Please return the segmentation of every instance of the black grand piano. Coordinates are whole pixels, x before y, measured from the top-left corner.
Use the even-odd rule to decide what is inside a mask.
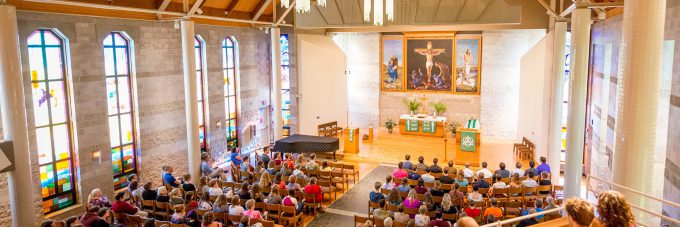
[[[276,141],[272,151],[280,152],[285,153],[306,153],[329,152],[333,152],[333,159],[335,160],[336,151],[339,149],[339,139],[337,138],[305,135],[296,134],[286,138]]]

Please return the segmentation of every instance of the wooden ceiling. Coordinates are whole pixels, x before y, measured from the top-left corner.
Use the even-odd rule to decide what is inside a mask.
[[[193,7],[198,7],[195,13],[196,17],[191,17],[191,19],[199,23],[233,26],[254,26],[247,21],[264,22],[257,24],[276,23],[274,12],[274,7],[278,7],[279,0],[8,0],[8,4],[15,5],[19,11],[31,11],[60,13],[82,15],[111,17],[152,20],[166,19],[177,19],[183,17],[180,13],[188,13]],[[136,9],[149,10],[178,13],[170,15],[162,15],[150,12],[140,12]],[[282,15],[284,10],[279,10],[278,16]],[[109,8],[103,8],[99,6],[106,6]],[[199,5],[195,6],[198,1]]]

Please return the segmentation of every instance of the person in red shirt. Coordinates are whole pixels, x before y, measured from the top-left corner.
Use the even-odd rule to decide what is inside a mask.
[[[464,209],[464,211],[467,215],[468,216],[473,218],[481,215],[481,209],[477,207],[473,206],[475,205],[475,201],[471,200],[470,199],[469,206]]]
[[[321,187],[317,184],[317,178],[315,177],[311,177],[308,185],[304,187],[303,191],[306,193],[310,194],[315,196],[317,202],[321,202],[323,200],[323,196]]]
[[[86,227],[90,227],[99,219],[98,212],[100,208],[101,207],[95,206],[90,206],[87,211],[80,219],[81,224]]]
[[[115,196],[115,201],[112,207],[112,211],[115,213],[123,213],[131,215],[139,215],[145,217],[149,215],[145,212],[141,211],[136,207],[132,205],[124,198],[125,196],[125,192],[118,192]]]
[[[451,223],[442,219],[442,214],[441,212],[437,212],[436,215],[436,219],[431,221],[430,220],[429,226],[432,227],[451,227]]]

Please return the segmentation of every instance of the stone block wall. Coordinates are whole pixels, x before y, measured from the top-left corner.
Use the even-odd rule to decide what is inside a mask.
[[[100,187],[109,198],[113,197],[113,179],[107,116],[106,87],[104,77],[103,39],[112,31],[123,31],[133,40],[133,89],[137,144],[138,172],[143,182],[152,181],[156,186],[161,184],[160,173],[162,165],[171,164],[178,175],[188,172],[184,90],[180,30],[171,22],[160,22],[25,12],[17,12],[27,110],[33,186],[34,201],[38,222],[44,218],[41,205],[40,186],[31,90],[26,38],[38,28],[54,28],[65,36],[69,61],[67,61],[74,140],[73,162],[76,167],[75,176],[77,192],[77,205],[56,212],[48,218],[61,219],[82,213],[87,196],[92,189]],[[258,29],[195,25],[196,34],[201,36],[206,42],[206,90],[208,141],[209,151],[218,159],[223,157],[226,148],[225,139],[224,83],[222,69],[222,39],[232,35],[238,42],[238,82],[240,91],[237,95],[239,106],[239,135],[244,125],[257,123],[260,106],[269,104],[270,52],[270,35]],[[11,226],[11,219],[6,174],[0,174],[0,215],[0,226]],[[101,151],[100,160],[91,159],[93,151]]]
[[[672,73],[669,116],[668,123],[668,133],[666,154],[664,174],[664,181],[663,198],[676,203],[680,203],[680,16],[680,0],[667,0],[667,5],[665,29],[664,33],[666,42],[673,42],[674,46],[672,66],[669,67]],[[666,215],[677,220],[680,219],[680,209],[667,205],[662,207],[662,212]],[[672,224],[662,220],[662,224],[668,224],[672,227]]]

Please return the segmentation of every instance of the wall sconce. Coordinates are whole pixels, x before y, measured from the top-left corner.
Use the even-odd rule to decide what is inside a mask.
[[[92,161],[95,161],[100,162],[100,156],[101,152],[98,150],[94,151],[93,150],[91,154],[92,158]]]

